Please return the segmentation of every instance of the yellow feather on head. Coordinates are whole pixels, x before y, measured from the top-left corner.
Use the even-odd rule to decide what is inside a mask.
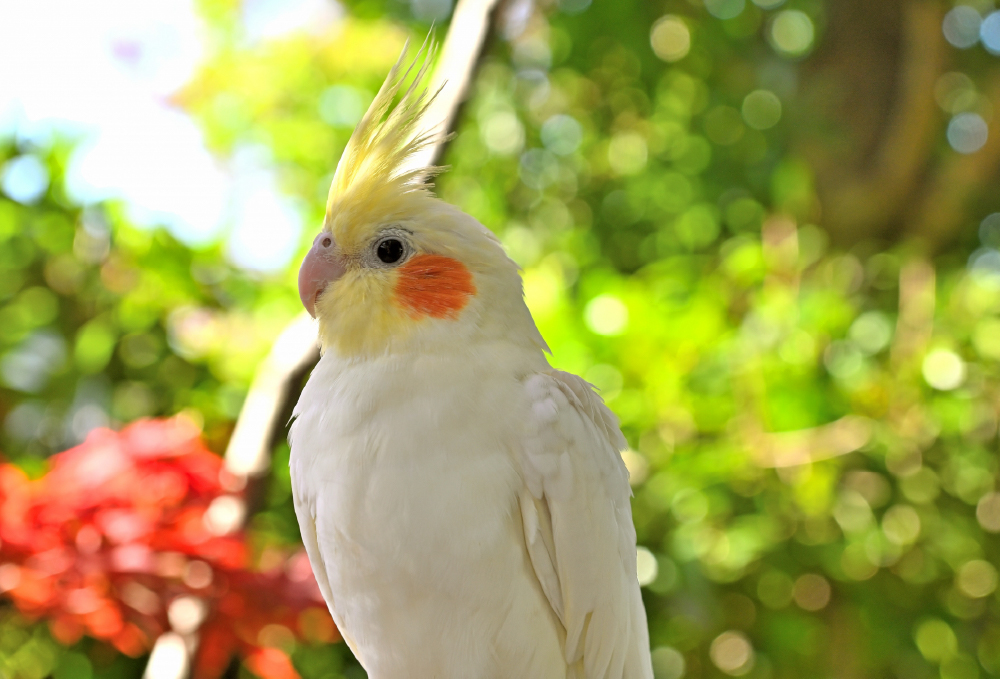
[[[343,246],[348,247],[362,234],[356,233],[370,222],[370,216],[376,212],[381,220],[390,219],[396,214],[404,214],[414,197],[428,197],[430,193],[427,181],[444,168],[416,164],[412,162],[418,153],[437,141],[444,133],[433,128],[421,128],[422,118],[439,91],[429,94],[424,82],[437,49],[432,37],[428,35],[413,61],[404,71],[404,62],[408,49],[407,43],[369,108],[355,129],[339,161],[328,195],[326,218],[327,225]],[[423,56],[423,61],[409,86],[403,91],[404,84]],[[402,97],[393,105],[402,90]]]
[[[315,299],[314,307],[323,346],[345,356],[376,356],[398,351],[424,351],[469,344],[473,337],[498,337],[545,348],[523,300],[517,266],[506,256],[498,239],[473,217],[433,196],[427,181],[445,168],[434,167],[422,152],[444,136],[444,131],[424,122],[439,90],[430,93],[424,85],[436,48],[429,35],[409,66],[405,66],[406,47],[347,143],[331,184],[323,229],[333,238],[318,237],[306,260],[336,262],[340,271]],[[387,232],[392,239],[406,241],[410,256],[398,262],[379,261],[376,249]],[[316,295],[315,287],[308,287],[306,300]],[[334,247],[332,258],[321,249]]]

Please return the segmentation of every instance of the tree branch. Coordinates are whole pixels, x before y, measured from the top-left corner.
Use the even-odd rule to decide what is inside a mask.
[[[826,181],[821,183],[825,223],[836,239],[851,242],[866,236],[883,234],[901,217],[918,186],[935,142],[939,114],[933,95],[934,84],[944,69],[945,47],[940,34],[941,8],[935,3],[919,0],[905,5],[902,53],[897,81],[897,93],[890,117],[879,136],[881,140],[867,167],[862,170],[836,162],[825,163],[829,169]]]
[[[923,238],[931,249],[939,247],[952,237],[968,218],[967,206],[971,198],[991,185],[995,185],[1000,164],[1000,121],[993,119],[986,145],[977,152],[966,155],[954,153],[940,165],[930,182],[928,190],[924,191],[922,200],[918,201],[912,215],[914,234]],[[992,77],[986,93],[993,111],[1000,111],[1000,73],[995,73]]]

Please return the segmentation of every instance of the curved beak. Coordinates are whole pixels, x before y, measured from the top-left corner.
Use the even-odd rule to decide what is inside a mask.
[[[312,317],[316,317],[315,307],[317,300],[330,284],[336,281],[345,273],[346,267],[337,252],[336,244],[331,234],[326,231],[321,231],[304,259],[299,272],[298,282],[300,298],[304,306]]]

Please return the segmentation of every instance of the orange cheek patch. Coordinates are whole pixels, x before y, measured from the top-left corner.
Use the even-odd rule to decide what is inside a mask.
[[[396,299],[413,317],[428,316],[435,318],[454,318],[476,292],[472,275],[462,263],[452,258],[436,255],[417,255],[398,270],[398,277],[394,290]]]

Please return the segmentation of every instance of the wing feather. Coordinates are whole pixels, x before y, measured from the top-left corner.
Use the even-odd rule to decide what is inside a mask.
[[[588,383],[573,375],[556,370],[529,376],[524,383],[531,405],[531,414],[520,453],[525,486],[520,498],[526,545],[536,575],[549,602],[566,629],[565,656],[570,667],[582,661],[584,679],[652,679],[646,618],[636,576],[636,537],[631,515],[629,476],[619,453],[626,444],[615,417]]]
[[[314,512],[307,502],[299,498],[297,494],[293,494],[293,503],[300,529],[302,541],[308,555],[316,581],[340,634],[357,658],[358,652],[355,642],[345,632],[342,623],[334,609],[334,600],[325,563],[319,546]]]

